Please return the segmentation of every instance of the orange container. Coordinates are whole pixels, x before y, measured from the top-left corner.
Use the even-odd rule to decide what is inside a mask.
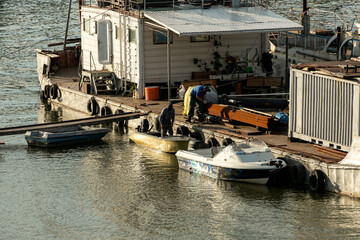
[[[145,87],[145,100],[159,100],[160,96],[159,98],[160,93],[159,95],[160,90],[159,86],[153,86],[149,87]]]

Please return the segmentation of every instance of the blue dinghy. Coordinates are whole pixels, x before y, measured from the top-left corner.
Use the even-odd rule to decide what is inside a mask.
[[[108,133],[109,129],[105,128],[95,128],[89,127],[76,126],[72,127],[58,128],[54,129],[45,131],[29,131],[25,133],[25,138],[29,146],[54,147],[68,145],[82,144],[97,141],[104,137]]]

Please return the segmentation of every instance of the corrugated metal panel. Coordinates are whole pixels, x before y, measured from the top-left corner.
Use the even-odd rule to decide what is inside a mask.
[[[209,9],[193,9],[169,11],[149,11],[145,13],[145,17],[180,35],[224,34],[240,32],[263,32],[280,31],[301,30],[302,26],[268,10],[260,7],[236,8],[232,8],[220,6],[213,6]]]
[[[352,142],[353,136],[359,136],[359,126],[354,126],[354,123],[359,125],[359,96],[359,87],[356,82],[319,75],[299,70],[292,69],[290,80],[290,99],[289,136],[311,142],[347,151],[350,147]]]

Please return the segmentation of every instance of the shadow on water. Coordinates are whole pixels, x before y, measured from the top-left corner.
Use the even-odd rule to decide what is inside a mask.
[[[108,144],[103,140],[99,140],[99,141],[88,143],[80,143],[68,145],[56,146],[52,147],[32,146],[28,146],[27,148],[27,152],[29,153],[44,152],[53,153],[68,152],[72,151],[81,150],[85,151],[88,149],[92,149],[95,147],[97,148],[106,146]]]

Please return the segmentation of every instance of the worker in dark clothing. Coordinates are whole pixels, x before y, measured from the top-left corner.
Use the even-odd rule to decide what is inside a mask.
[[[161,137],[167,136],[166,135],[168,131],[169,133],[169,135],[173,135],[173,125],[175,117],[175,111],[173,107],[172,103],[170,103],[167,108],[164,108],[161,113],[160,116],[161,133]]]
[[[187,122],[191,122],[191,118],[194,116],[195,104],[198,104],[200,113],[204,113],[204,106],[206,103],[206,93],[211,91],[209,86],[206,86],[200,85],[193,88],[190,94],[190,103],[188,117]]]

